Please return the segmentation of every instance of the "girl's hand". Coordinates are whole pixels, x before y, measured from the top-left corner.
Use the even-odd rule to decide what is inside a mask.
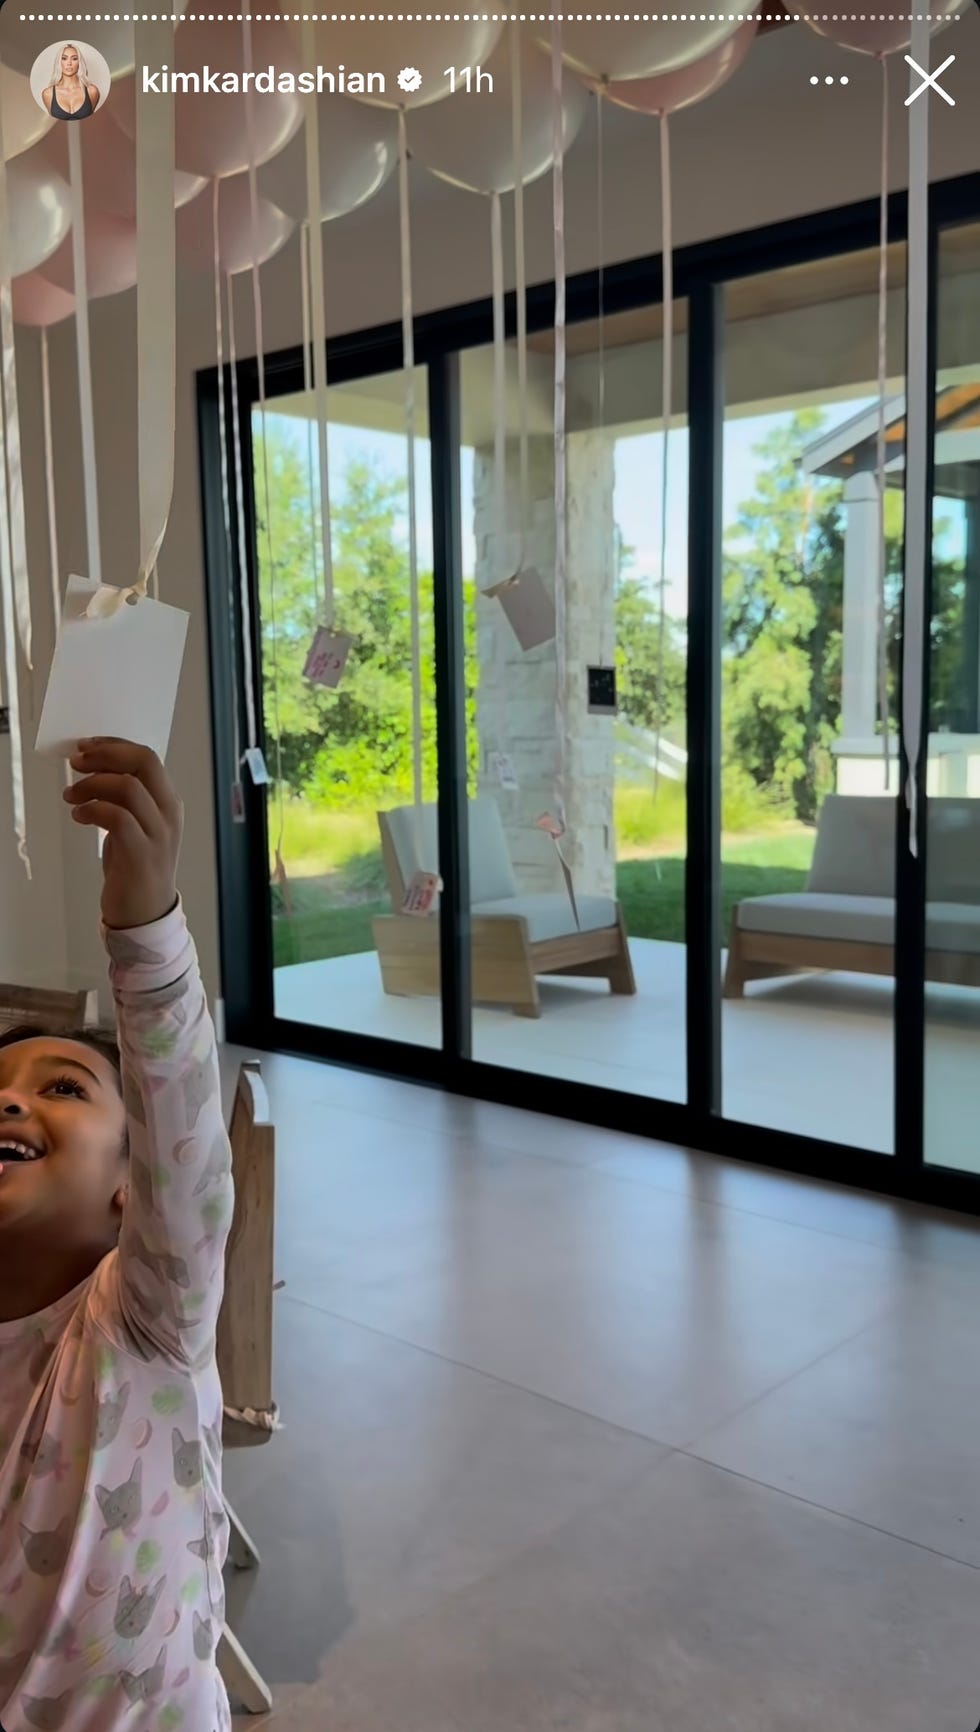
[[[148,925],[169,913],[177,903],[176,875],[183,828],[183,807],[160,760],[149,748],[113,737],[81,740],[70,762],[83,778],[63,792],[75,822],[98,827],[107,832],[103,855],[104,882],[101,907],[104,924],[109,928],[122,930]]]

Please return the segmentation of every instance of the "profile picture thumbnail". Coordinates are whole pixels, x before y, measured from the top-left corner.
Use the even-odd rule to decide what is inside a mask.
[[[111,78],[107,62],[97,49],[76,39],[57,42],[42,51],[34,62],[30,79],[32,92],[39,105],[54,120],[66,122],[81,121],[91,117],[104,103],[109,93]]]

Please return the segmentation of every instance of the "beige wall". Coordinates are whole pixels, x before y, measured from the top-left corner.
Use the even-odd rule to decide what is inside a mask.
[[[856,56],[845,56],[797,25],[760,40],[737,79],[703,107],[679,116],[672,125],[677,245],[873,196],[878,175],[878,68]],[[217,915],[206,637],[194,374],[214,361],[213,299],[207,279],[185,278],[179,286],[177,457],[174,509],[160,565],[163,598],[191,610],[191,630],[169,763],[186,800],[187,828],[182,886],[210,989],[218,989]],[[91,836],[68,832],[60,810],[57,768],[29,764],[29,794],[36,881],[28,887],[8,840],[0,844],[0,973],[13,977],[97,981],[103,972],[97,934],[98,865]],[[135,295],[96,303],[92,327],[105,577],[124,582],[133,574],[137,545],[136,425],[134,377]],[[489,289],[488,222],[484,201],[413,174],[413,247],[417,309],[425,312],[486,295]],[[325,230],[328,318],[333,332],[363,328],[399,317],[398,236],[392,183],[372,205]],[[617,111],[607,122],[606,256],[613,263],[660,249],[657,131],[653,122]],[[974,9],[942,36],[943,50],[958,55],[947,79],[958,100],[955,110],[932,101],[932,168],[936,179],[980,169],[980,17]],[[65,326],[52,334],[62,575],[85,568],[72,332]],[[21,331],[29,538],[39,625],[34,702],[39,705],[51,639],[47,546],[41,477],[37,337]],[[589,130],[578,138],[566,161],[569,270],[595,265],[595,150]],[[283,348],[300,340],[296,241],[263,272],[267,348]],[[530,281],[553,275],[550,181],[529,188],[526,204]],[[907,174],[902,67],[893,68],[893,186],[903,185]],[[247,282],[239,282],[240,349],[253,350]],[[852,79],[847,89],[809,86],[809,75],[846,70]],[[7,742],[0,740],[0,801],[9,816]]]

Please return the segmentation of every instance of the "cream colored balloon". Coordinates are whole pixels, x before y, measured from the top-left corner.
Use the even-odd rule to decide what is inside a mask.
[[[67,40],[75,41],[74,37],[67,35],[63,19],[56,13],[54,22],[45,22],[39,14],[36,20],[19,16],[32,10],[12,1],[3,10],[2,51],[4,63],[28,75],[39,55]],[[94,14],[77,27],[80,38],[104,55],[113,79],[133,72],[135,63],[135,42],[133,24],[120,21],[96,21]],[[167,15],[182,15],[187,9],[187,0],[168,0]]]
[[[48,261],[68,234],[71,220],[69,187],[66,182],[43,165],[28,158],[23,158],[10,164],[7,170],[9,270],[12,277],[30,272]]]
[[[659,18],[643,23],[564,22],[561,27],[561,48],[565,62],[581,74],[596,79],[622,80],[647,77],[682,67],[719,46],[739,28],[739,16],[720,14],[713,17]],[[532,35],[542,48],[550,49],[552,41],[550,27],[531,26]]]
[[[8,161],[32,147],[55,123],[35,101],[28,78],[6,66],[0,66],[0,113],[2,117],[4,158]]]
[[[383,107],[413,109],[448,97],[453,90],[453,73],[460,89],[464,69],[470,68],[471,84],[487,61],[505,29],[502,21],[458,21],[451,22],[379,24],[367,22],[321,23],[317,30],[318,59],[323,70],[336,74],[335,93],[352,95],[359,101]],[[351,79],[360,80],[363,87],[351,89]],[[338,78],[342,67],[344,82],[343,91]]]

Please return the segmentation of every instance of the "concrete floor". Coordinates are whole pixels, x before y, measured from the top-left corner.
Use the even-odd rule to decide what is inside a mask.
[[[891,981],[842,973],[782,980],[752,986],[744,1000],[722,1003],[723,1110],[730,1119],[887,1153],[893,1150],[893,989]],[[535,1021],[515,1017],[506,1010],[478,1008],[474,1013],[474,1057],[548,1077],[573,1078],[647,1097],[680,1102],[685,1096],[685,948],[680,945],[633,939],[631,947],[638,990],[636,998],[612,998],[602,982],[541,981],[542,1016]],[[297,1021],[436,1047],[442,1042],[438,1001],[385,996],[374,952],[278,969],[274,978],[277,1014]],[[928,1158],[936,1164],[976,1171],[980,1166],[980,1146],[974,1128],[980,1121],[980,992],[929,987],[927,1023],[926,1139]]]
[[[228,1582],[231,1622],[275,1688],[277,1732],[733,1732],[972,1732],[980,1712],[980,1512],[978,1498],[980,1232],[973,1223],[648,1143],[297,1060],[264,1059],[278,1130],[277,1388],[285,1429],[264,1448],[228,1457],[227,1491],[264,1553],[260,1571]]]

